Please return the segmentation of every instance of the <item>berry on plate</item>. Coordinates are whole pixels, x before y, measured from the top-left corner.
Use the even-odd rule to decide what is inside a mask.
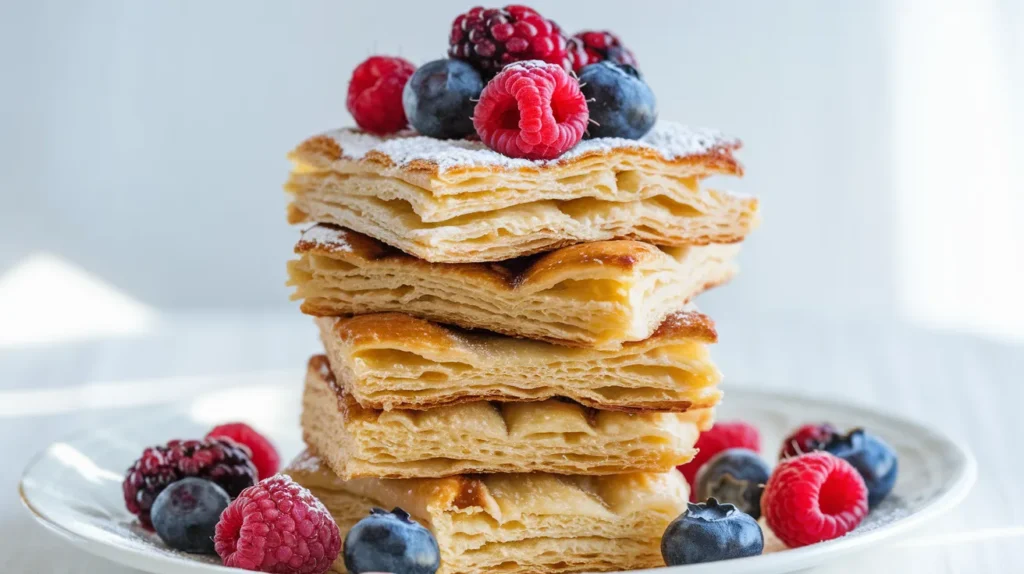
[[[157,497],[168,485],[183,478],[194,476],[215,482],[231,497],[237,496],[241,491],[257,482],[257,471],[250,458],[250,452],[248,448],[229,439],[214,438],[205,440],[172,440],[164,446],[156,446],[145,449],[140,458],[128,469],[122,487],[125,503],[129,512],[136,515],[145,527],[152,526],[150,515],[151,508]]]
[[[584,67],[579,73],[579,79],[581,90],[586,98],[591,121],[588,131],[588,137],[616,137],[630,139],[638,139],[647,133],[653,126],[657,118],[656,101],[652,91],[632,66],[604,61]]]
[[[433,138],[446,139],[461,138],[474,133],[473,111],[484,85],[479,72],[466,62],[453,59],[431,61],[417,69],[405,86],[403,93],[403,102],[405,113],[410,123],[419,133]]]
[[[449,40],[449,57],[467,61],[487,76],[493,76],[509,63],[530,60],[541,60],[571,71],[571,64],[566,48],[566,40],[557,24],[547,19],[531,8],[519,5],[509,5],[503,8],[491,8],[475,7],[456,17],[452,24]]]
[[[216,527],[215,547],[225,566],[278,574],[324,574],[338,557],[341,545],[339,529],[324,505],[308,490],[284,475],[275,475],[243,491],[224,511]]]
[[[690,462],[678,467],[691,486],[691,500],[696,502],[696,476],[701,467],[714,456],[725,449],[734,448],[744,448],[760,453],[760,435],[756,428],[746,423],[738,422],[716,422],[710,430],[701,433],[695,445],[698,450],[697,454]]]
[[[344,561],[349,574],[360,574],[374,572],[386,572],[408,574],[434,574],[439,567],[440,560],[438,543],[429,530],[411,519],[409,514],[400,508],[395,508],[391,513],[379,508],[373,508],[370,515],[356,523],[346,536],[344,543]]]
[[[760,502],[764,487],[770,475],[770,468],[754,451],[742,448],[731,448],[720,452],[710,459],[698,472],[696,477],[697,487],[696,500],[702,501],[714,498],[723,503],[733,504],[741,511],[756,519],[760,517]]]
[[[880,438],[862,429],[856,429],[845,435],[836,434],[824,445],[823,449],[848,462],[859,472],[865,483],[868,490],[868,505],[872,508],[882,501],[893,489],[898,473],[898,459],[894,449]]]
[[[210,554],[215,553],[213,537],[221,514],[231,501],[227,493],[215,483],[204,479],[189,477],[173,483],[163,490],[157,497],[151,509],[151,517],[154,528],[163,542],[171,548],[189,553]]]
[[[490,81],[483,90],[474,111],[473,124],[482,141],[493,150],[511,157],[533,159],[555,159],[580,141],[588,122],[587,104],[576,80],[558,66],[538,61],[528,61],[509,65]]]
[[[280,456],[272,443],[265,437],[246,424],[239,422],[218,425],[208,433],[206,438],[219,437],[226,437],[249,448],[251,455],[251,459],[257,470],[259,480],[270,477],[277,473],[280,466]]]
[[[867,489],[862,478],[855,468],[845,461],[827,452],[818,451],[782,460],[770,477],[761,500],[762,512],[767,524],[780,540],[790,547],[800,547],[841,537],[854,529],[868,514]]]
[[[806,424],[800,427],[784,439],[779,455],[780,460],[814,451],[821,450],[838,432],[834,426],[828,423]]]
[[[687,511],[670,523],[661,539],[661,551],[667,566],[686,565],[753,556],[761,554],[764,546],[763,532],[755,519],[739,510],[732,504],[721,504],[713,497],[705,503],[688,503]]]
[[[398,57],[372,56],[355,68],[349,84],[347,96],[347,108],[361,129],[374,133],[383,135],[399,131],[407,127],[408,123],[402,103],[402,95],[405,84],[415,71],[415,66],[406,60]]]
[[[603,61],[608,61],[618,64],[625,64],[638,68],[636,59],[631,51],[622,44],[618,37],[608,31],[584,31],[576,34],[567,40],[567,48],[574,71],[580,72],[585,66]]]

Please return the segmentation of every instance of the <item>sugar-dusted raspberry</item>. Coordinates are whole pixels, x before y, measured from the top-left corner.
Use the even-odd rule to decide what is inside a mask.
[[[587,126],[589,115],[585,99],[580,90],[578,81],[558,66],[539,61],[527,61],[509,65],[487,84],[474,111],[474,126],[481,139],[489,148],[511,157],[534,159],[554,159],[580,141]]]
[[[449,56],[469,62],[486,76],[493,76],[506,65],[515,61],[540,60],[560,66],[571,71],[571,64],[566,49],[566,40],[557,24],[545,18],[532,8],[519,5],[509,5],[503,8],[486,9],[478,6],[456,17],[452,24],[449,40]]]
[[[347,108],[361,129],[381,135],[397,132],[408,125],[402,101],[402,95],[405,84],[415,71],[415,66],[407,60],[398,57],[372,56],[356,67],[350,81],[347,97]]]
[[[246,489],[224,510],[216,527],[215,547],[225,566],[278,574],[322,574],[328,570],[339,555],[341,544],[339,529],[324,505],[307,490],[285,475],[276,475]]]
[[[237,496],[241,491],[257,482],[257,471],[250,458],[249,448],[228,439],[214,438],[202,441],[196,440],[172,440],[164,446],[156,446],[145,449],[141,456],[128,470],[122,485],[124,499],[128,511],[136,515],[144,526],[151,527],[150,510],[158,495],[170,484],[186,477],[197,477],[215,482],[232,497]]]
[[[251,459],[258,472],[258,478],[262,480],[276,474],[280,466],[280,456],[272,443],[265,437],[243,422],[235,422],[219,425],[207,433],[207,438],[216,437],[226,437],[248,447],[251,453]]]
[[[854,529],[868,513],[868,492],[863,479],[854,467],[847,462],[827,452],[817,451],[786,459],[780,462],[766,484],[761,501],[762,513],[768,525],[780,540],[790,547],[800,547],[840,537]]]
[[[838,433],[837,429],[829,423],[821,423],[819,424],[806,424],[798,428],[785,438],[779,454],[779,460],[823,449],[825,445]]]
[[[608,31],[584,31],[576,34],[567,40],[567,50],[574,71],[578,73],[584,66],[607,60],[617,64],[624,64],[637,68],[637,59],[630,50],[624,46],[618,37]]]
[[[691,500],[696,502],[696,479],[697,473],[704,464],[718,453],[730,448],[743,448],[760,453],[760,435],[756,428],[744,422],[716,422],[711,429],[702,433],[694,446],[698,449],[697,455],[689,462],[678,467],[691,486]]]

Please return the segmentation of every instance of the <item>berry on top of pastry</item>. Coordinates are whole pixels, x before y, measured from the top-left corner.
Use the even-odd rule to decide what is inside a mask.
[[[567,47],[574,71],[579,73],[585,66],[604,61],[638,67],[636,58],[630,50],[624,46],[618,37],[609,31],[583,31],[577,33],[568,40]]]
[[[405,84],[414,73],[415,66],[403,58],[382,56],[371,56],[354,69],[350,82],[346,101],[347,108],[361,129],[381,135],[397,132],[407,127],[408,123],[402,102],[402,95]]]
[[[475,7],[455,18],[451,28],[448,53],[450,57],[467,61],[488,77],[495,75],[507,64],[518,61],[539,60],[559,66],[566,70],[572,69],[566,46],[566,40],[557,24],[545,18],[534,9],[520,5],[509,5],[502,8],[491,8]]]
[[[511,157],[533,159],[554,159],[578,143],[587,127],[589,112],[578,82],[559,66],[535,60],[509,65],[490,81],[484,89],[474,112],[473,123],[481,139],[489,148]]]

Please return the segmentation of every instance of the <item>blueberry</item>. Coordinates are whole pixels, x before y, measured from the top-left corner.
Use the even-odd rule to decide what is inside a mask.
[[[661,540],[661,552],[667,565],[674,566],[709,562],[760,555],[764,546],[763,534],[756,520],[731,504],[721,504],[713,497],[702,503],[688,503],[688,510],[669,524]]]
[[[873,508],[885,498],[893,489],[898,472],[898,458],[894,450],[880,438],[862,429],[854,429],[845,435],[837,434],[824,446],[824,450],[847,461],[857,470],[864,480],[868,490],[868,505]]]
[[[474,108],[484,86],[481,76],[471,65],[461,60],[444,59],[430,62],[418,68],[405,85],[402,98],[404,110],[409,121],[416,130],[426,136],[443,139],[461,138],[476,132],[472,120]]]
[[[190,553],[205,554],[214,554],[214,533],[221,514],[231,501],[226,491],[214,482],[193,477],[189,477],[172,483],[158,495],[151,509],[151,517],[153,526],[160,538],[168,547]]]
[[[429,530],[410,519],[410,515],[400,508],[395,508],[391,513],[379,508],[372,508],[370,516],[359,521],[347,534],[344,543],[344,560],[347,570],[352,574],[359,574],[367,572],[384,572],[408,574],[434,574],[439,567],[440,559],[437,542]]]
[[[696,478],[696,498],[700,501],[715,498],[723,503],[733,504],[740,510],[756,519],[760,517],[760,499],[770,474],[769,466],[752,450],[741,448],[731,448],[720,452],[705,463],[700,469]]]
[[[579,77],[582,92],[587,99],[591,123],[588,129],[588,137],[617,137],[631,139],[638,139],[647,133],[653,126],[657,118],[656,103],[653,93],[635,68],[626,64],[616,64],[609,60],[585,66],[580,72]]]

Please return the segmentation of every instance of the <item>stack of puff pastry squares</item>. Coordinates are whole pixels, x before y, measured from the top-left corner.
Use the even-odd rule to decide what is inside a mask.
[[[712,321],[693,306],[694,296],[733,277],[738,244],[758,223],[757,199],[703,187],[707,176],[743,173],[733,154],[740,142],[715,133],[662,122],[640,141],[592,138],[551,162],[509,158],[471,141],[443,141],[406,133],[384,138],[344,128],[305,140],[289,155],[294,167],[285,189],[290,194],[289,221],[306,225],[287,270],[303,312],[314,316],[325,350],[307,363],[301,422],[307,450],[285,470],[325,503],[344,534],[373,507],[401,507],[434,533],[441,551],[441,573],[610,571],[662,566],[659,541],[667,524],[684,511],[690,488],[675,467],[691,460],[699,433],[712,425],[721,376],[707,349],[718,338]]]

